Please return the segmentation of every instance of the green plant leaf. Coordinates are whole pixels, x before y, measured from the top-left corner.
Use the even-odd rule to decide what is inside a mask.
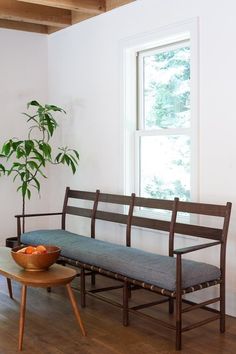
[[[16,157],[19,159],[24,156],[25,156],[25,151],[21,148],[23,147],[18,147],[16,151]]]
[[[0,169],[4,174],[5,172],[6,171],[4,166],[1,164],[0,165]]]
[[[18,162],[13,162],[13,165],[11,165],[15,168],[22,169],[25,165]]]
[[[21,172],[20,175],[21,180],[24,181],[24,180],[26,173],[25,172]]]
[[[3,146],[2,149],[2,153],[6,156],[8,155],[11,149],[12,141],[13,140],[11,140],[7,141]]]
[[[64,158],[67,165],[70,166],[70,159],[68,155],[64,154]]]
[[[28,102],[27,107],[28,108],[31,106],[36,106],[40,107],[41,105],[35,100]]]
[[[40,189],[40,184],[38,180],[36,179],[38,178],[33,178],[34,183],[35,181],[35,186],[39,193]]]
[[[39,167],[39,165],[34,161],[31,160],[26,163],[30,166],[30,168],[33,170],[37,170]]]
[[[46,157],[51,159],[51,147],[48,143],[42,142],[41,144],[40,142],[39,148],[43,153]]]
[[[54,128],[54,127],[50,119],[51,118],[46,118],[47,123],[47,127],[51,137],[53,136]]]
[[[27,189],[27,182],[23,182],[21,188],[22,186],[21,190],[22,188],[22,196],[25,197]]]
[[[79,161],[80,157],[78,151],[73,149],[72,151],[73,151]]]
[[[45,108],[49,110],[62,112],[66,114],[66,111],[61,108],[54,105],[47,105],[46,103]]]
[[[78,160],[71,154],[68,154],[69,157],[73,160],[75,164],[78,164]]]
[[[13,141],[12,143],[12,147],[15,152],[18,147],[19,146],[24,142],[20,140],[18,141]]]
[[[46,161],[42,154],[35,149],[34,148],[32,152],[33,152],[35,156],[31,158],[37,159],[45,168]]]
[[[70,165],[73,173],[74,175],[76,171],[76,167],[73,161],[71,160],[70,159]]]
[[[62,155],[62,153],[59,153],[55,158],[55,160],[58,164]]]
[[[42,176],[45,178],[47,178],[47,176],[43,173],[41,169],[38,169],[38,171],[41,175]]]
[[[27,196],[29,200],[31,197],[31,192],[28,188],[27,191]]]
[[[33,140],[25,140],[24,144],[25,146],[25,150],[26,156],[29,156],[33,148],[34,148],[34,144]]]
[[[13,182],[15,182],[15,181],[18,176],[18,174],[16,174],[13,179]]]

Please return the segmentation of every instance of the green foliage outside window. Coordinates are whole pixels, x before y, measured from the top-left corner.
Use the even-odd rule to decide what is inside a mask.
[[[144,56],[144,126],[146,130],[154,129],[158,129],[190,128],[190,89],[189,85],[190,79],[190,49],[187,45],[175,49]],[[157,174],[144,178],[142,190],[146,196],[169,199],[177,196],[184,200],[190,200],[190,185],[186,183],[186,175],[190,175],[190,146],[178,145],[178,149],[179,157],[169,161],[174,170],[178,170],[179,174],[175,179],[174,173],[170,176],[163,178]],[[151,150],[149,156],[152,152],[152,160],[160,152]],[[178,178],[182,172],[183,178]],[[149,158],[147,153],[145,159]],[[173,143],[171,147],[175,148]],[[140,174],[145,173],[143,170]]]

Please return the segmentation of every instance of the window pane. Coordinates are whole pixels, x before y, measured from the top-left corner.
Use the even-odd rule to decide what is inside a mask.
[[[147,55],[143,57],[143,88],[144,86],[143,99],[144,129],[151,129],[182,128],[190,127],[190,47],[186,46],[175,49],[158,52],[155,54]]]
[[[144,136],[140,138],[140,147],[141,157],[140,162],[141,166],[140,173],[140,195],[146,197],[153,197],[163,199],[173,199],[174,197],[178,197],[182,200],[190,200],[190,140],[188,136],[164,135],[166,136]]]

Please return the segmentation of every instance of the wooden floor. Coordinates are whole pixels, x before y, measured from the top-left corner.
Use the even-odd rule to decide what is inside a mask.
[[[64,288],[56,288],[50,293],[43,289],[29,288],[28,293],[25,330],[23,348],[23,353],[28,354],[106,354],[138,354],[175,353],[175,336],[174,332],[159,326],[152,320],[141,318],[135,315],[130,316],[130,326],[125,328],[121,323],[122,314],[120,309],[97,299],[88,297],[88,307],[80,311],[88,334],[87,338],[82,336],[74,316]],[[183,354],[221,354],[236,354],[236,318],[227,317],[227,330],[225,334],[220,334],[218,330],[218,323],[216,322],[183,334]],[[5,279],[0,277],[0,354],[17,353],[20,288],[19,284],[13,282],[14,301],[9,298]],[[152,314],[168,318],[167,304],[163,304],[157,312],[156,308],[149,310]],[[132,301],[136,303],[143,297],[144,291],[139,289],[132,297]],[[200,309],[191,313],[195,320],[201,319],[203,315]],[[120,290],[115,290],[107,296],[119,299],[120,295]],[[152,300],[154,294],[144,292]],[[99,278],[98,283],[104,283],[104,278]],[[76,296],[78,299],[80,293],[76,292]]]

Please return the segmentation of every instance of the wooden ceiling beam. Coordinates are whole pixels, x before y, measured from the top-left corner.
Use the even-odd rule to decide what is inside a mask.
[[[43,25],[36,24],[23,22],[7,20],[1,20],[0,18],[0,28],[12,29],[17,30],[31,32],[41,33],[46,34],[48,33],[48,29],[47,26]]]
[[[104,2],[103,0],[51,0],[18,0],[16,1],[41,5],[44,6],[49,6],[57,8],[66,9],[73,11],[77,11],[83,13],[89,14],[96,15],[103,13],[105,11]]]
[[[62,30],[62,28],[55,27],[49,26],[47,26],[47,33],[50,34],[51,34],[58,31]]]
[[[0,27],[5,28],[42,33],[52,33],[76,23],[80,22],[102,13],[137,0],[0,0]]]
[[[95,14],[84,13],[76,11],[72,11],[72,24],[75,24],[83,21],[88,19],[95,16],[93,15]]]
[[[12,0],[0,0],[0,19],[6,20],[10,20],[43,25],[54,26],[62,28],[71,25],[71,12],[68,10],[60,9],[44,6],[33,4],[22,3],[18,1]]]
[[[136,0],[105,0],[106,11],[109,11],[113,9],[121,6],[132,2]]]

